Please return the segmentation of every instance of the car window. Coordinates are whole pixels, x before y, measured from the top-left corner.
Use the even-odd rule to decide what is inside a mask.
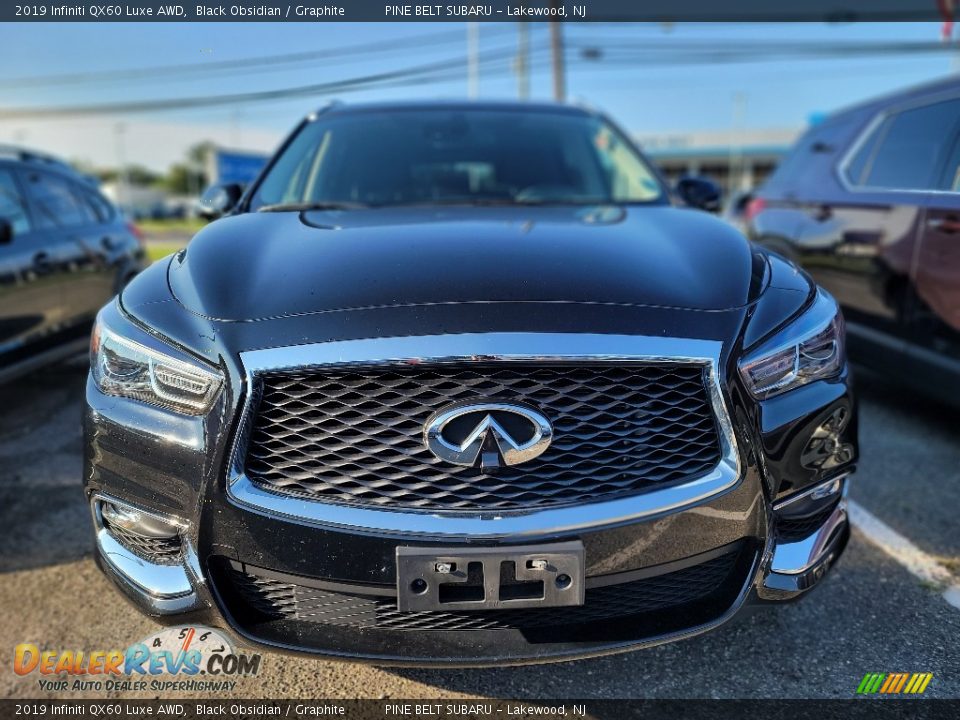
[[[30,230],[30,222],[23,199],[12,172],[0,169],[0,216],[5,218],[12,224],[14,236],[24,234]]]
[[[940,183],[938,189],[947,191],[960,192],[960,134],[958,134],[954,140],[951,150],[944,165]]]
[[[869,136],[864,140],[859,149],[850,160],[846,169],[846,173],[849,180],[856,185],[861,185],[865,184],[869,164],[875,156],[878,145],[883,133],[877,132],[871,132]]]
[[[552,203],[565,204],[661,202],[667,197],[654,171],[626,139],[602,118],[576,114],[447,109],[408,110],[385,113],[367,113],[324,116],[305,125],[276,161],[252,197],[251,208],[328,201],[381,205],[452,203]]]
[[[51,174],[42,172],[31,172],[28,177],[27,191],[36,210],[38,227],[42,229],[57,229],[81,226],[95,221],[96,216],[92,209],[85,206],[73,191],[69,181]]]
[[[113,208],[107,200],[97,193],[89,190],[82,189],[78,189],[77,193],[80,197],[90,216],[93,221],[101,224],[109,222],[113,218],[114,214]]]
[[[935,189],[939,183],[938,172],[945,148],[949,146],[960,120],[960,98],[894,113],[881,122],[857,151],[847,167],[848,179],[856,185],[866,187],[911,190]]]

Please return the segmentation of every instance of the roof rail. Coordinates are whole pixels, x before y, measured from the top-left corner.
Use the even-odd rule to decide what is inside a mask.
[[[318,116],[336,107],[342,106],[344,102],[338,99],[333,99],[325,102],[316,109],[307,114],[307,119],[312,120]]]
[[[4,144],[0,144],[0,157],[9,157],[25,162],[45,163],[51,165],[64,169],[74,170],[66,161],[49,154],[13,145]]]

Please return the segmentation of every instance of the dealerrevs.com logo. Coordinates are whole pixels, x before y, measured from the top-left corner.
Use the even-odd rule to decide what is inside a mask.
[[[256,675],[260,670],[261,655],[238,653],[224,635],[214,629],[197,626],[165,629],[121,650],[43,650],[35,643],[21,643],[14,648],[14,672],[21,676],[39,675],[38,684],[42,691],[91,691],[100,692],[148,690],[155,691],[231,691],[236,685],[236,677]]]

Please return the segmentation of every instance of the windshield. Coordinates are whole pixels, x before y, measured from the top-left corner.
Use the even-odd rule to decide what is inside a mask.
[[[647,203],[662,201],[665,196],[655,173],[615,128],[598,117],[571,113],[469,109],[414,109],[380,112],[368,111],[328,115],[306,124],[282,154],[251,198],[251,210],[317,206],[340,207],[428,204]]]

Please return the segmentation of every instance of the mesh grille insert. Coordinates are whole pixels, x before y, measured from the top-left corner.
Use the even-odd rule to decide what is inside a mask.
[[[656,576],[615,585],[586,589],[584,606],[570,607],[510,609],[479,611],[432,611],[400,612],[393,598],[356,595],[329,591],[254,574],[256,570],[249,567],[246,572],[230,567],[227,571],[228,582],[248,607],[264,618],[285,619],[359,627],[400,630],[454,630],[527,629],[573,625],[636,615],[694,602],[716,593],[732,573],[738,557],[735,551],[692,566]]]
[[[104,526],[119,543],[137,555],[151,562],[161,564],[171,564],[179,562],[181,555],[181,541],[179,536],[164,538],[151,537],[139,534],[110,523],[104,517],[103,522]]]
[[[834,512],[839,500],[810,515],[797,517],[779,517],[776,524],[778,541],[786,542],[794,542],[804,539],[823,526]]]
[[[245,471],[251,481],[274,491],[313,497],[327,502],[431,510],[524,509],[606,499],[680,481],[710,471],[720,460],[719,439],[705,384],[705,369],[699,365],[676,363],[573,363],[552,365],[504,362],[494,364],[398,366],[261,375],[262,389],[246,452]],[[542,455],[524,464],[489,472],[442,462],[423,445],[423,426],[432,413],[453,402],[519,402],[539,409],[554,425],[553,443]]]

